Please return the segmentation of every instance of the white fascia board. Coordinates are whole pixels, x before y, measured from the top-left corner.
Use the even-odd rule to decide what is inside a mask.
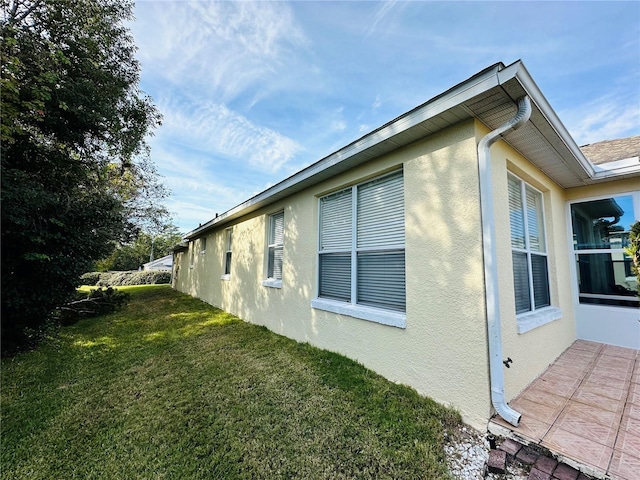
[[[640,157],[635,157],[629,158],[594,166],[596,172],[594,178],[599,180],[604,179],[610,179],[617,176],[623,175],[632,174],[640,170]]]
[[[578,164],[591,179],[595,174],[594,165],[586,158],[573,138],[544,96],[543,94],[522,62],[518,61],[510,65],[498,74],[501,79],[500,83],[502,84],[509,78],[515,77],[527,92],[531,100],[568,149],[574,156]]]
[[[518,61],[502,70],[498,74],[501,78],[514,76],[518,79],[549,124],[555,131],[557,135],[564,143],[578,163],[591,180],[595,181],[607,179],[609,180],[627,175],[640,175],[640,162],[636,159],[634,163],[630,158],[603,165],[595,165],[586,157],[544,96],[522,62]]]
[[[269,203],[269,199],[283,193],[304,181],[374,146],[390,139],[394,136],[444,112],[498,85],[498,74],[503,65],[498,64],[455,86],[451,89],[355,141],[242,203],[186,234],[185,238],[195,238],[204,231],[251,211],[252,207]]]

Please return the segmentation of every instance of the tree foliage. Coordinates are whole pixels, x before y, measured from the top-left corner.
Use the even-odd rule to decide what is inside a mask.
[[[631,257],[632,265],[632,271],[636,276],[638,280],[638,293],[640,296],[640,221],[636,221],[631,227],[630,231],[629,240],[629,245],[626,250],[627,255]]]
[[[165,232],[154,236],[145,232],[141,232],[134,241],[124,245],[118,245],[112,253],[107,257],[96,262],[95,266],[97,271],[116,271],[137,270],[141,265],[150,261],[152,254],[154,259],[162,257],[171,253],[171,248],[182,240],[182,235],[175,226],[168,226]]]
[[[1,0],[4,13],[0,26],[2,71],[0,88],[2,105],[1,137],[2,145],[2,353],[7,353],[28,341],[46,321],[55,307],[63,304],[73,293],[78,278],[96,260],[109,255],[115,242],[123,241],[139,232],[150,219],[162,219],[167,212],[156,204],[165,192],[150,161],[145,138],[160,122],[160,116],[151,99],[139,89],[139,65],[135,58],[135,44],[124,23],[132,18],[132,3],[127,0]]]

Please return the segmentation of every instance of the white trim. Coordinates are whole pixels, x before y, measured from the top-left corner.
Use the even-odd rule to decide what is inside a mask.
[[[322,298],[317,298],[312,300],[311,305],[313,308],[339,314],[353,317],[403,329],[406,328],[406,314],[404,313],[364,306],[330,300]]]
[[[640,165],[640,157],[634,157],[628,158],[602,164],[594,165],[595,172],[594,177],[598,179],[607,178],[625,174],[628,173],[635,173],[638,169],[638,165]]]
[[[637,295],[631,295],[627,296],[623,295],[614,295],[598,294],[584,293],[580,293],[579,296],[584,298],[605,299],[617,300],[628,301],[637,301],[639,300]],[[614,305],[605,305],[608,306],[616,306]]]
[[[269,278],[262,281],[262,286],[273,288],[282,288],[282,280],[280,279]]]
[[[224,274],[219,278],[224,281],[230,281],[231,277],[231,274]]]
[[[517,334],[522,334],[532,330],[548,323],[558,320],[562,318],[562,309],[555,307],[547,307],[533,311],[521,314],[516,317],[517,329]]]

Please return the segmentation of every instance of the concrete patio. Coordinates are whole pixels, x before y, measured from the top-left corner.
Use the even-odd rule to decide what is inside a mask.
[[[577,340],[539,377],[511,402],[511,406],[523,415],[519,427],[514,427],[497,416],[489,422],[489,432],[516,440],[524,444],[535,444],[547,449],[560,460],[589,475],[599,478],[609,478],[619,480],[636,480],[640,478],[640,358],[638,350],[630,349],[581,340]]]

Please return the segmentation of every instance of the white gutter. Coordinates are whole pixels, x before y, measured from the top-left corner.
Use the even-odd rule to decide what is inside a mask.
[[[493,198],[491,174],[491,165],[490,146],[507,133],[520,127],[528,121],[531,114],[531,106],[529,96],[524,96],[518,100],[518,111],[514,117],[482,138],[478,145],[481,212],[486,300],[487,330],[489,349],[490,382],[492,404],[499,415],[508,422],[517,427],[522,415],[507,405],[504,393],[504,376],[503,371],[500,314],[499,303],[498,282],[495,222],[493,210]]]

